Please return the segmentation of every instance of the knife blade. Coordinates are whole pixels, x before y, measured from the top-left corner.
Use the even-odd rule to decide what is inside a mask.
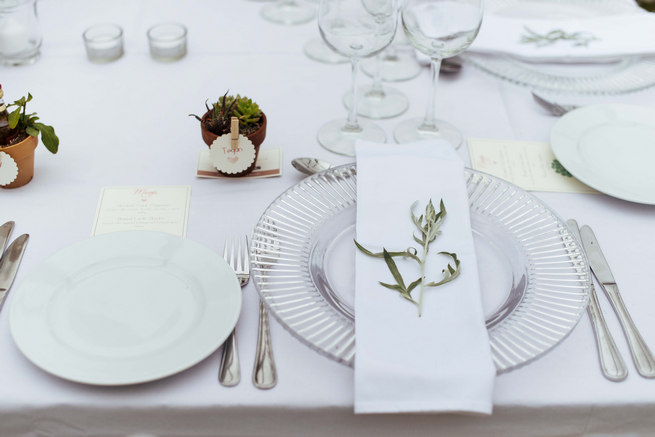
[[[0,309],[13,282],[20,263],[26,247],[27,242],[29,238],[29,234],[23,234],[14,240],[4,253],[0,259]]]
[[[589,263],[594,274],[602,286],[620,322],[628,343],[636,368],[640,375],[646,378],[655,378],[655,359],[642,337],[628,312],[608,263],[603,254],[600,246],[593,231],[589,226],[585,225],[580,230],[583,245],[588,256]]]
[[[608,328],[595,291],[593,281],[590,285],[590,297],[587,311],[593,327],[595,336],[601,369],[605,377],[610,380],[615,382],[624,381],[628,373],[627,368],[623,359]],[[566,221],[570,230],[579,241],[581,241],[580,233],[577,222],[573,218]]]
[[[0,226],[0,258],[4,250],[7,242],[12,231],[15,223],[13,221],[9,221]]]

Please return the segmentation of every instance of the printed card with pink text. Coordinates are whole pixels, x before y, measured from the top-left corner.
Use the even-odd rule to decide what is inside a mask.
[[[107,187],[103,188],[99,199],[92,231],[92,235],[98,235],[116,231],[137,230],[147,230],[164,232],[180,236],[186,236],[191,186],[127,186],[125,187]]]

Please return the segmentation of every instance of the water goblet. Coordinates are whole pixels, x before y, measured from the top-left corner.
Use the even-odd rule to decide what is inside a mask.
[[[396,30],[397,16],[396,0],[362,0],[358,1],[330,0],[321,0],[319,5],[318,20],[321,36],[331,48],[350,59],[352,76],[351,93],[356,96],[357,84],[357,74],[360,58],[378,53],[391,43]],[[328,150],[343,155],[354,156],[354,143],[358,138],[376,142],[386,142],[386,135],[380,127],[369,121],[357,121],[357,99],[353,99],[346,120],[340,119],[329,122],[320,128],[317,137],[319,144]]]
[[[456,127],[449,123],[435,118],[436,91],[441,61],[445,58],[455,56],[471,45],[479,31],[483,14],[483,0],[404,0],[401,10],[402,25],[413,47],[431,58],[432,90],[430,94],[425,116],[421,118],[409,119],[398,125],[394,131],[394,138],[399,143],[438,138],[446,140],[457,149],[462,143],[462,135]]]
[[[274,23],[284,25],[293,25],[305,23],[313,20],[316,16],[316,6],[305,2],[302,0],[278,0],[266,6],[261,10],[262,17],[267,20]]]

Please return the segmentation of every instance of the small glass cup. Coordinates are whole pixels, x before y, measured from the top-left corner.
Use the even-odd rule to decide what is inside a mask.
[[[42,36],[37,15],[36,0],[5,0],[0,2],[0,61],[6,65],[21,65],[30,64],[36,61],[40,55],[40,49],[42,42]]]
[[[187,29],[184,25],[177,23],[161,23],[153,26],[147,31],[147,35],[149,43],[151,57],[156,60],[166,62],[176,61],[184,57],[187,52]]]
[[[113,61],[119,58],[123,55],[123,30],[120,26],[113,24],[100,24],[91,27],[84,31],[83,38],[85,43],[86,51],[89,60],[96,63],[104,63]]]

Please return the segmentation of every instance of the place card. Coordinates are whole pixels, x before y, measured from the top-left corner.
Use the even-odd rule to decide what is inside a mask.
[[[488,139],[468,139],[468,145],[472,168],[501,178],[529,191],[565,192],[572,193],[599,193],[581,182],[570,174],[557,160],[547,142],[520,141]]]
[[[125,187],[107,187],[102,189],[91,235],[98,235],[116,231],[137,230],[147,230],[164,232],[184,237],[186,234],[191,186],[129,186]]]
[[[0,186],[8,185],[14,181],[18,175],[18,167],[14,159],[8,154],[4,152],[0,152]]]
[[[280,148],[274,148],[270,149],[260,149],[253,171],[240,178],[259,178],[281,176],[282,172],[282,153]],[[221,174],[214,166],[211,159],[209,150],[205,149],[200,152],[198,160],[197,177],[204,178],[225,178],[234,179],[234,178]]]

